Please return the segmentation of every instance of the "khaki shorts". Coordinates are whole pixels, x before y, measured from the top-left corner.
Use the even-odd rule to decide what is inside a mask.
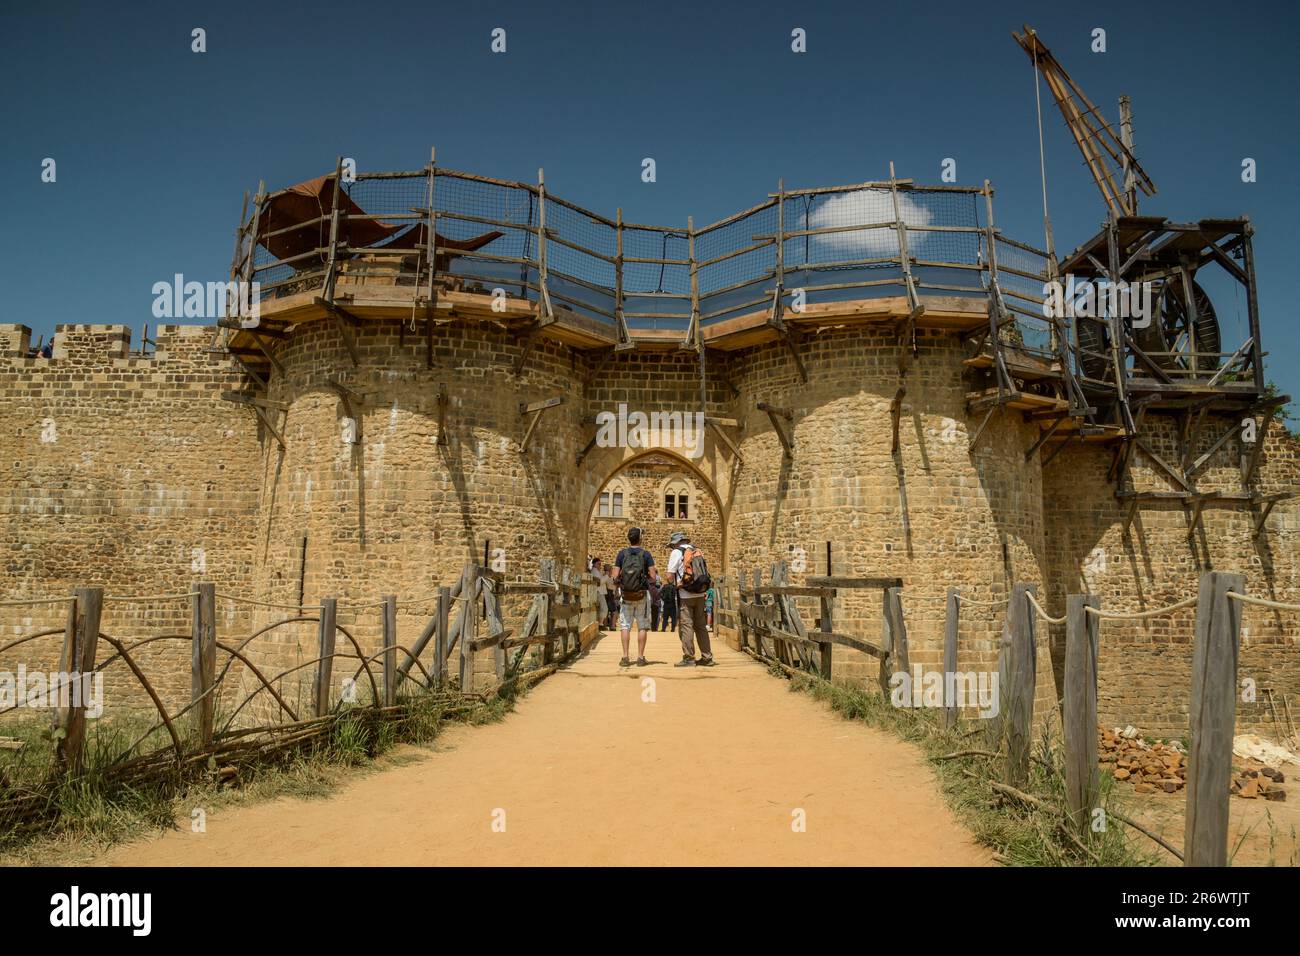
[[[634,621],[641,630],[649,630],[651,626],[650,615],[650,605],[649,596],[645,594],[640,601],[630,603],[623,600],[618,617],[618,630],[630,630]]]

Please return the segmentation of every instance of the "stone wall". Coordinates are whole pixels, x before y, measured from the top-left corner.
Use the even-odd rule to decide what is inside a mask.
[[[124,326],[60,325],[52,358],[25,358],[28,328],[0,325],[0,428],[6,452],[0,474],[0,595],[5,599],[70,595],[77,586],[104,586],[110,596],[183,595],[145,602],[106,601],[102,631],[122,641],[162,632],[189,634],[189,609],[185,594],[197,580],[215,581],[222,592],[247,593],[254,576],[258,477],[262,453],[252,412],[219,399],[221,391],[237,387],[241,378],[225,360],[206,352],[212,330],[188,326],[159,326],[154,333],[157,348],[147,358],[130,355],[130,331]],[[190,698],[189,642],[168,640],[139,649],[138,655],[169,707]],[[0,609],[0,644],[34,631],[63,626],[66,605]],[[0,657],[0,667],[56,665],[62,641],[58,635],[39,639]],[[104,672],[108,704],[148,704],[137,682],[119,661]],[[235,611],[230,624],[247,626],[248,614]]]
[[[627,523],[592,517],[599,491],[615,474],[631,482],[633,514],[653,551],[679,522],[660,518],[662,502],[647,450],[678,463],[683,447],[607,447],[590,443],[596,415],[618,411],[695,413],[700,407],[698,356],[674,350],[587,355],[542,335],[517,376],[518,338],[485,324],[457,321],[436,327],[436,367],[426,367],[423,337],[398,321],[367,320],[355,333],[360,362],[354,366],[336,323],[321,318],[300,324],[273,347],[284,372],[273,375],[267,413],[283,443],[246,408],[220,399],[245,377],[206,350],[212,330],[163,325],[151,357],[132,356],[125,326],[60,326],[53,359],[26,359],[30,331],[0,325],[0,426],[11,450],[0,475],[1,597],[67,595],[77,585],[103,585],[113,597],[156,596],[148,602],[109,601],[104,631],[123,640],[161,632],[180,636],[139,649],[170,707],[189,698],[188,591],[195,580],[217,582],[219,639],[239,639],[285,618],[304,617],[259,637],[249,651],[273,675],[316,656],[314,606],[327,596],[340,601],[339,621],[366,657],[379,649],[379,598],[399,596],[399,645],[411,642],[432,615],[437,586],[455,582],[466,561],[503,561],[507,579],[534,580],[543,557],[577,571],[591,552],[614,557]],[[955,336],[924,330],[905,378],[892,328],[848,324],[807,336],[799,347],[810,381],[802,382],[787,350],[776,342],[707,358],[707,408],[740,451],[743,464],[711,428],[685,470],[696,486],[692,524],[717,574],[768,568],[778,556],[792,562],[794,583],[826,571],[827,541],[835,575],[902,577],[913,663],[940,667],[946,589],[962,588],[959,669],[994,670],[1010,584],[1035,581],[1047,607],[1060,614],[1067,593],[1090,585],[1108,609],[1142,611],[1192,594],[1201,567],[1241,570],[1251,594],[1300,601],[1300,504],[1284,501],[1255,538],[1255,513],[1243,502],[1207,504],[1194,542],[1181,503],[1144,502],[1130,531],[1108,476],[1110,448],[1073,445],[1044,468],[1024,456],[1039,430],[1014,411],[995,415],[972,450],[964,344]],[[1169,619],[1102,624],[1101,719],[1174,735],[1185,731],[1192,612]],[[1242,676],[1297,697],[1296,614],[1248,608],[1242,638]],[[1300,483],[1299,446],[1273,432],[1255,486],[1262,493],[1294,491]],[[836,629],[875,638],[881,630],[879,592],[844,592],[836,606]],[[1060,657],[1060,629],[1042,628],[1039,649],[1038,712],[1051,713]],[[62,624],[62,605],[0,611],[0,640]],[[1235,438],[1217,451],[1198,477],[1201,489],[1239,489],[1239,446]],[[875,661],[837,647],[835,673],[847,680],[874,680]],[[787,458],[760,401],[791,410],[794,455]],[[52,635],[0,659],[52,665],[61,641]],[[148,706],[138,686],[119,664],[109,671],[109,691],[125,704]],[[1152,416],[1157,453],[1177,458],[1177,420]],[[1167,481],[1139,456],[1131,479],[1140,490],[1168,490]],[[525,448],[523,404],[556,397]],[[1271,730],[1267,695],[1240,708],[1244,725]],[[898,454],[893,454],[890,404],[903,384]],[[359,665],[335,663],[336,684]],[[1210,426],[1197,455],[1223,430]],[[489,681],[490,654],[477,661]],[[506,607],[507,627],[523,608]],[[810,625],[819,609],[802,602]],[[253,686],[242,671],[232,685]]]
[[[973,453],[967,446],[978,419],[967,419],[962,345],[956,337],[925,331],[905,377],[899,377],[899,347],[892,330],[877,326],[823,330],[799,346],[810,381],[803,384],[786,349],[768,346],[746,350],[733,361],[733,378],[741,392],[735,405],[745,424],[741,448],[745,461],[728,524],[732,568],[768,568],[773,556],[806,554],[806,573],[825,574],[825,542],[831,542],[832,570],[838,576],[897,576],[903,579],[911,661],[929,670],[941,668],[946,588],[957,585],[972,600],[993,601],[1006,597],[1012,582],[1045,580],[1045,553],[1040,470],[1022,454],[1038,429],[1008,415],[994,418]],[[972,607],[961,623],[959,669],[995,671],[1003,610]],[[835,611],[835,629],[876,638],[881,632],[881,591],[841,591]],[[832,670],[848,680],[874,681],[879,669],[875,659],[837,646]],[[768,416],[755,408],[760,401],[792,411],[793,458],[786,458]],[[1046,641],[1039,644],[1037,707],[1045,713],[1054,701]],[[906,388],[900,421],[898,457],[893,456],[890,405],[901,382]],[[803,617],[811,623],[819,610],[808,600]]]
[[[1063,609],[1066,594],[1087,590],[1100,596],[1104,610],[1139,612],[1167,606],[1195,595],[1202,570],[1241,572],[1249,594],[1281,602],[1300,603],[1300,504],[1295,499],[1277,504],[1258,538],[1252,533],[1261,507],[1238,501],[1207,502],[1194,537],[1189,537],[1193,509],[1176,500],[1143,500],[1126,532],[1127,506],[1116,499],[1106,475],[1112,464],[1111,448],[1075,446],[1062,452],[1046,469],[1044,480],[1051,571],[1050,606]],[[1164,616],[1135,620],[1102,620],[1098,663],[1100,720],[1107,725],[1133,724],[1147,734],[1179,737],[1187,732],[1194,607]],[[1255,701],[1238,701],[1239,725],[1275,737],[1281,736],[1265,688],[1276,690],[1279,713],[1284,692],[1293,700],[1300,691],[1300,614],[1244,606],[1238,677],[1252,679],[1258,689]],[[1269,434],[1253,488],[1262,494],[1300,490],[1300,444],[1275,426]],[[1248,447],[1234,435],[1196,476],[1199,491],[1242,492],[1241,460]],[[1148,414],[1151,449],[1167,462],[1181,461],[1179,417]],[[1176,487],[1143,453],[1137,453],[1129,472],[1134,490],[1169,493]],[[1211,414],[1190,459],[1203,455],[1232,422]],[[1053,643],[1063,649],[1063,628],[1053,628]]]

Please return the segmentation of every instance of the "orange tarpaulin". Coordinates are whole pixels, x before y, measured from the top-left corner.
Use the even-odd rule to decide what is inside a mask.
[[[258,241],[277,259],[287,259],[328,245],[330,225],[328,218],[333,213],[334,175],[328,174],[290,187],[269,198],[263,208],[258,230]],[[392,237],[413,224],[409,219],[390,224],[378,220],[349,218],[367,214],[346,192],[340,191],[340,211],[345,218],[340,218],[338,239],[352,249],[371,247]],[[472,252],[501,237],[504,233],[494,231],[466,240],[454,240],[438,235],[437,245]],[[427,223],[420,222],[396,242],[401,248],[423,248],[427,240]],[[289,228],[299,223],[304,224],[299,228]]]

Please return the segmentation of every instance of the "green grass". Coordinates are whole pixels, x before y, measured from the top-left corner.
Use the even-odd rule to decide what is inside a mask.
[[[844,719],[858,721],[890,732],[920,748],[937,774],[946,800],[977,841],[993,850],[1002,864],[1021,866],[1156,866],[1159,856],[1137,849],[1119,821],[1107,817],[1104,831],[1079,834],[1066,825],[1064,779],[1060,748],[1046,731],[1034,745],[1028,778],[1016,789],[1040,802],[1036,806],[999,792],[991,785],[1004,782],[1005,757],[974,756],[938,759],[967,750],[999,751],[999,743],[988,744],[985,722],[959,722],[952,731],[942,727],[939,710],[896,708],[878,691],[832,683],[811,675],[797,674],[789,678],[790,689],[826,703]],[[1113,780],[1101,776],[1101,807],[1108,808]],[[772,667],[774,673],[785,678],[785,672]]]
[[[466,698],[467,703],[454,706],[446,699],[422,693],[398,697],[403,712],[386,720],[369,707],[354,705],[341,710],[325,735],[303,747],[251,761],[219,767],[211,760],[204,771],[187,779],[163,774],[146,786],[127,786],[113,781],[107,772],[153,724],[145,715],[89,724],[82,773],[73,779],[54,774],[55,741],[48,718],[7,722],[2,733],[25,741],[21,751],[0,751],[0,798],[19,791],[40,793],[46,810],[36,822],[0,824],[0,863],[33,864],[88,859],[104,848],[154,831],[188,824],[193,807],[211,809],[286,796],[309,799],[327,796],[352,775],[409,762],[415,754],[391,754],[398,744],[424,745],[434,741],[446,723],[455,721],[478,725],[499,721],[511,711],[519,694],[512,688],[489,699]],[[172,743],[169,735],[163,730],[151,734],[135,753],[147,753]]]

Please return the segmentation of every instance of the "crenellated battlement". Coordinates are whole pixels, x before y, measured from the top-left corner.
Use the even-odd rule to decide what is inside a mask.
[[[162,364],[189,365],[209,371],[229,364],[228,357],[209,350],[213,336],[212,327],[200,325],[161,325],[149,330],[149,338],[143,349],[133,342],[133,330],[124,324],[57,324],[48,356],[40,354],[31,328],[22,324],[0,324],[0,367],[31,372],[47,368],[124,368],[153,369]]]

